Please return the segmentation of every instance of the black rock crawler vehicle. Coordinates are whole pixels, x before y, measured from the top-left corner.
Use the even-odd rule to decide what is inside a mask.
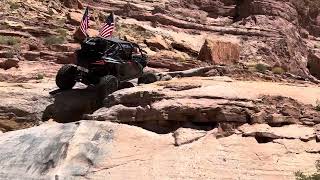
[[[56,85],[62,90],[72,89],[76,82],[81,82],[87,85],[104,86],[109,93],[113,92],[119,89],[131,87],[134,85],[128,81],[139,77],[138,82],[144,84],[155,82],[157,79],[155,75],[151,74],[144,74],[143,71],[147,64],[147,57],[145,53],[137,44],[125,41],[119,39],[94,37],[86,39],[81,45],[81,49],[76,52],[77,56],[77,64],[68,64],[61,67],[56,76]]]

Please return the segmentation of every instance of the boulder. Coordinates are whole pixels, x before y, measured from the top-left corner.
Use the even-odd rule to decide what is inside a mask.
[[[77,42],[81,42],[86,38],[85,36],[80,29],[79,27],[75,32],[73,36],[75,40],[79,41]],[[96,29],[91,29],[89,28],[87,32],[89,36],[90,37],[94,37],[99,35],[99,31],[95,30]]]
[[[243,1],[239,1],[238,5],[236,9],[237,11],[238,18],[245,18],[252,15],[259,15],[276,16],[280,17],[290,22],[297,23],[298,21],[298,13],[296,8],[289,2],[270,0],[266,0],[262,1],[258,0],[245,0]]]
[[[190,55],[191,56],[198,56],[198,51],[194,49],[189,45],[185,43],[173,42],[172,41],[171,45],[173,48],[179,51],[184,52]]]
[[[202,61],[207,62],[214,64],[219,64],[228,65],[233,64],[239,61],[240,55],[240,48],[238,44],[235,44],[231,42],[216,41],[214,40],[206,39],[205,42],[202,47],[199,54],[198,59]]]
[[[165,40],[164,40],[162,36],[158,35],[156,35],[156,36],[149,39],[147,39],[144,41],[147,46],[148,44],[148,47],[153,48],[157,48],[155,49],[162,50],[169,49],[169,47]]]
[[[175,140],[175,145],[178,146],[179,146],[192,143],[193,142],[198,140],[206,135],[208,133],[205,131],[201,131],[189,128],[180,128],[174,132],[173,135],[173,136]]]
[[[0,68],[6,70],[14,67],[17,68],[19,67],[19,60],[14,58],[6,59],[8,58],[0,58]]]
[[[81,13],[75,12],[69,12],[67,15],[67,19],[70,24],[79,26],[83,16]]]
[[[307,67],[308,67],[310,73],[315,77],[319,79],[320,79],[320,53],[316,53],[310,52],[308,58],[308,63]]]

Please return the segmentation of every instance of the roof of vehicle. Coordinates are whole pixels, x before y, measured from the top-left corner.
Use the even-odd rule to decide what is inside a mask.
[[[116,38],[103,38],[103,39],[117,43],[121,43],[122,45],[122,43],[129,44],[136,44],[134,43],[133,43],[126,41]]]

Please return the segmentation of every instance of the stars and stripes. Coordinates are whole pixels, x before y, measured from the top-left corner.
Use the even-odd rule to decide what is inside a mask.
[[[89,27],[89,8],[87,7],[83,16],[82,21],[81,19],[80,29],[85,36],[88,37],[87,31]]]
[[[99,33],[99,36],[102,37],[106,38],[111,37],[115,26],[114,19],[114,13],[112,12],[107,18],[105,23],[101,29]]]

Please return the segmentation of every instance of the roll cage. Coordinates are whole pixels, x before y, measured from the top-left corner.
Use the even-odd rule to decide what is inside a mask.
[[[102,56],[110,57],[116,59],[127,60],[131,60],[133,55],[144,57],[146,53],[146,52],[141,49],[137,44],[114,38],[105,38],[100,37],[96,38],[91,38],[85,41],[85,44],[91,45],[95,45],[95,43],[99,43],[102,47],[106,47],[99,50],[95,49],[104,55]]]

